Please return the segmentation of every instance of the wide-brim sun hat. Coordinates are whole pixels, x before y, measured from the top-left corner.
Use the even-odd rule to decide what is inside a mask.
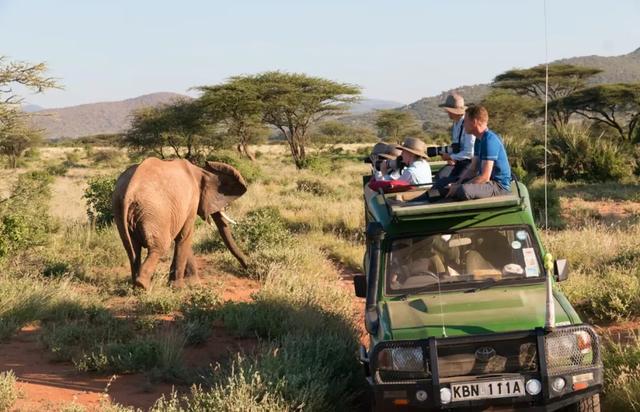
[[[397,145],[396,148],[407,151],[420,157],[427,158],[427,156],[425,152],[427,147],[425,143],[421,140],[417,138],[413,137],[406,137],[401,145]]]
[[[467,107],[465,106],[463,97],[457,94],[453,93],[448,95],[444,103],[438,106],[441,107],[446,111],[450,113],[460,115],[464,114]]]
[[[379,157],[384,158],[389,160],[393,160],[401,156],[401,150],[398,148],[394,146],[390,145],[387,146],[387,151],[378,155]]]

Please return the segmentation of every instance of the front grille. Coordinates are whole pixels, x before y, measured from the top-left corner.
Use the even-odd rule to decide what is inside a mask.
[[[439,341],[438,350],[438,373],[441,378],[484,375],[484,374],[533,372],[538,370],[537,349],[535,336],[523,338],[484,342],[462,343],[448,343],[444,341]]]

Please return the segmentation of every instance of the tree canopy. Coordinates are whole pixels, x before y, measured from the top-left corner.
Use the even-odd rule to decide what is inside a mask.
[[[604,84],[579,90],[559,100],[552,102],[554,108],[557,104],[565,109],[576,113],[588,119],[608,126],[616,130],[622,140],[631,141],[637,138],[636,128],[640,119],[640,83],[629,84],[624,82],[615,84]]]
[[[25,119],[26,115],[20,108],[23,98],[13,91],[16,85],[22,86],[36,93],[40,93],[49,88],[60,88],[55,79],[46,76],[47,68],[44,63],[33,64],[20,61],[9,61],[7,57],[0,55],[0,151],[9,158],[9,167],[16,167],[18,158],[23,154],[25,150],[40,141],[41,137],[39,133],[29,128]]]
[[[546,68],[543,64],[527,69],[515,69],[507,71],[495,77],[492,85],[493,87],[512,90],[522,96],[527,96],[545,102],[545,86]],[[584,87],[586,79],[603,71],[599,69],[563,64],[555,64],[549,66],[548,98],[550,102],[563,98]],[[561,104],[555,104],[549,114],[551,123],[557,131],[566,126],[573,111],[565,109]]]
[[[205,86],[197,88],[204,93],[199,99],[202,105],[204,117],[212,124],[219,122],[223,125],[227,138],[232,139],[239,153],[246,156],[252,161],[256,159],[249,149],[248,145],[257,143],[264,139],[269,133],[268,129],[262,122],[262,105],[259,99],[257,85],[240,79],[233,79],[226,83],[213,86]]]
[[[380,138],[389,140],[400,144],[402,140],[407,134],[421,134],[420,126],[418,125],[417,120],[413,114],[407,111],[393,110],[381,110],[378,112],[375,124],[378,129],[378,134]]]
[[[357,86],[336,82],[329,80],[297,73],[288,73],[277,71],[272,71],[254,75],[233,77],[231,81],[251,85],[257,92],[257,97],[264,122],[277,128],[284,136],[288,144],[296,167],[303,168],[306,164],[307,133],[312,124],[321,119],[342,114],[356,101],[361,89]]]
[[[164,148],[169,146],[176,157],[192,160],[201,155],[203,149],[209,145],[207,140],[211,135],[208,123],[203,121],[203,109],[199,101],[179,100],[165,106],[143,108],[133,114],[131,125],[123,140],[125,145],[135,150],[143,151],[151,150],[162,158],[166,156]]]

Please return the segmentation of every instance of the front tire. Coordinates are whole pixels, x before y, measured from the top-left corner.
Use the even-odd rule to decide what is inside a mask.
[[[565,410],[569,412],[600,412],[600,402],[599,393],[594,395],[583,399],[577,403],[572,405],[568,406]]]

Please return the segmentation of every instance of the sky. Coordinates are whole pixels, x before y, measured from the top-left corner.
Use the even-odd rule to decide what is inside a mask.
[[[49,108],[123,99],[160,91],[194,94],[191,87],[221,83],[231,76],[273,70],[299,72],[361,86],[364,96],[407,103],[459,86],[489,82],[498,74],[514,67],[528,67],[545,62],[545,0],[398,0],[394,1],[358,0],[167,1],[159,0],[0,0],[0,54],[15,60],[47,63],[50,75],[58,79],[65,89],[24,96],[28,102]],[[640,47],[640,0],[547,0],[548,60],[585,55],[619,55],[631,52]]]

